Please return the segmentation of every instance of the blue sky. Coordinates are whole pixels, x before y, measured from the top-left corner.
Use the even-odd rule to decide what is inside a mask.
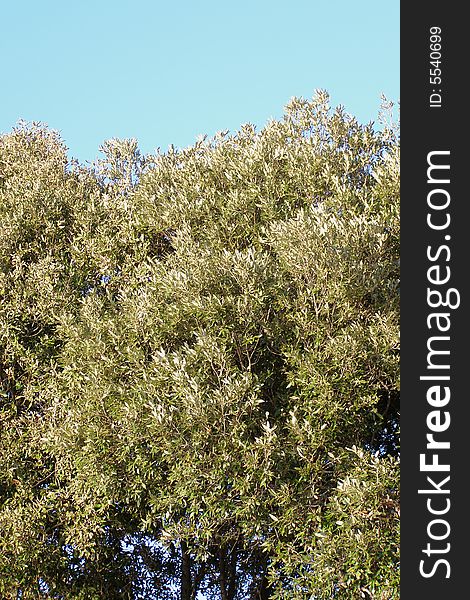
[[[193,144],[199,133],[213,134],[222,129],[236,130],[242,123],[251,122],[260,127],[271,117],[281,117],[283,108],[291,96],[311,97],[317,88],[329,90],[334,104],[341,104],[363,122],[377,119],[381,92],[393,100],[399,100],[399,1],[383,2],[375,0],[294,0],[283,2],[275,0],[239,0],[231,2],[208,0],[171,2],[158,0],[80,0],[70,3],[49,0],[4,2],[0,38],[0,55],[2,63],[2,92],[0,96],[0,132],[8,132],[19,119],[42,121],[60,131],[71,155],[82,161],[95,159],[103,141],[112,137],[136,137],[143,152],[152,152],[158,147],[165,151],[170,143],[182,147]]]

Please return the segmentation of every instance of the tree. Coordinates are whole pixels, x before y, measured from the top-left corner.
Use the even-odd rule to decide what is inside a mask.
[[[327,95],[319,91],[312,101],[292,99],[282,120],[269,122],[259,133],[249,124],[233,135],[222,133],[188,148],[141,158],[133,141],[105,143],[106,157],[96,170],[69,163],[59,137],[42,126],[21,126],[0,139],[0,177],[2,310],[1,369],[2,384],[0,589],[5,597],[195,599],[198,592],[219,599],[398,598],[398,477],[399,141],[393,129],[361,125],[340,108],[331,110]]]

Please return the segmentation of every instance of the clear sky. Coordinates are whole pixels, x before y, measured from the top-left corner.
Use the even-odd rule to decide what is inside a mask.
[[[42,121],[61,132],[70,154],[82,161],[95,159],[103,141],[112,137],[136,137],[143,152],[152,152],[158,147],[165,151],[170,143],[182,147],[193,144],[198,134],[226,129],[235,130],[246,121],[261,126],[271,117],[280,117],[284,106],[292,95],[310,97],[318,87],[330,91],[333,104],[341,104],[363,122],[376,119],[382,92],[391,100],[399,100],[399,1],[361,0],[225,0],[77,0],[71,3],[48,0],[17,0],[3,3],[0,30],[1,89],[0,94],[0,132],[8,132],[19,119]]]

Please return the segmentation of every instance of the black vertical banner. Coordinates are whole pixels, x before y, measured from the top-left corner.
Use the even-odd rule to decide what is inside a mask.
[[[402,346],[401,363],[402,379],[401,414],[402,466],[401,491],[401,600],[470,598],[468,579],[470,572],[468,561],[470,492],[467,484],[470,480],[470,398],[465,383],[465,376],[470,373],[470,363],[467,357],[469,279],[470,237],[468,210],[470,199],[463,182],[470,172],[467,158],[470,154],[469,122],[466,98],[466,78],[469,34],[463,12],[464,3],[431,1],[424,3],[401,3],[401,227],[401,261],[402,283],[401,300]]]

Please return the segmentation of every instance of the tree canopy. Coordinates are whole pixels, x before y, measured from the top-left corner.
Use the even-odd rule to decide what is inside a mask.
[[[169,599],[272,600],[398,598],[399,474],[398,454],[399,362],[399,139],[394,128],[360,124],[341,108],[331,109],[327,93],[318,92],[312,100],[292,99],[282,119],[269,122],[260,132],[248,124],[235,133],[201,139],[191,147],[142,156],[134,140],[111,140],[102,145],[103,160],[87,167],[69,159],[60,135],[40,124],[21,124],[0,139],[0,595],[6,599]]]

